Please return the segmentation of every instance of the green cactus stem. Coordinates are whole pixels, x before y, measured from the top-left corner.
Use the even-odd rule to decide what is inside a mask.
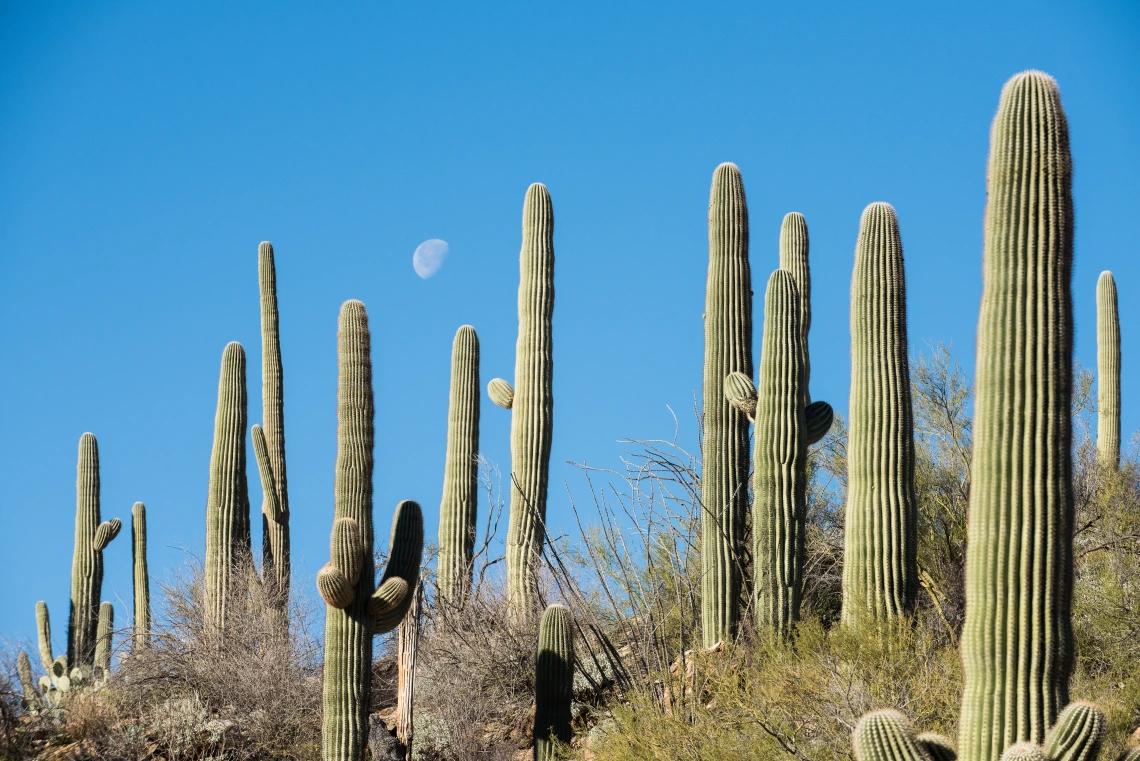
[[[703,409],[701,545],[702,574],[701,603],[702,642],[706,648],[733,638],[737,629],[744,570],[743,562],[748,503],[749,443],[748,416],[731,405],[725,394],[725,380],[734,372],[750,379],[753,374],[752,347],[752,291],[749,258],[749,230],[747,205],[741,173],[733,163],[718,165],[712,177],[708,215],[709,262],[707,275],[704,323]]]
[[[463,605],[471,586],[478,497],[478,456],[480,407],[479,384],[479,342],[475,329],[468,324],[458,329],[453,342],[444,483],[440,510],[438,576],[440,595],[455,605]]]
[[[117,536],[122,524],[117,518],[107,522],[100,522],[100,488],[98,444],[92,433],[84,433],[80,438],[77,472],[77,504],[69,622],[67,663],[73,666],[90,666],[94,664],[100,598],[103,576],[103,549]]]
[[[38,601],[35,606],[38,641],[38,648],[41,665],[50,676],[55,661],[51,641],[51,631],[49,610],[45,601]]]
[[[808,336],[811,324],[811,282],[809,262],[809,238],[806,220],[801,213],[792,212],[785,215],[782,223],[779,242],[780,268],[789,271],[794,277],[800,297],[800,325],[802,341],[804,372],[805,404],[810,404],[810,394],[807,390],[810,379],[810,360]]]
[[[917,737],[919,744],[923,746],[932,761],[956,761],[957,755],[955,748],[947,738],[935,733],[924,733]]]
[[[759,626],[787,636],[799,617],[801,597],[807,500],[807,448],[805,411],[802,405],[804,380],[802,358],[799,299],[794,278],[787,270],[778,269],[769,277],[766,292],[755,433],[753,499],[753,524],[754,608]]]
[[[250,507],[246,474],[246,441],[247,417],[246,360],[241,344],[232,342],[225,347],[222,358],[210,469],[209,487],[206,515],[205,600],[206,613],[217,633],[224,633],[229,599],[244,587],[235,576],[240,567],[245,569],[251,557],[250,544]]]
[[[146,508],[142,502],[136,502],[132,508],[133,587],[134,596],[133,647],[135,651],[145,650],[149,644],[151,625],[151,613],[147,559]]]
[[[104,679],[110,674],[113,648],[114,608],[111,602],[103,601],[100,606],[98,620],[98,628],[95,648],[94,673],[96,679]]]
[[[362,761],[367,746],[373,635],[385,633],[397,626],[411,604],[422,554],[423,524],[421,506],[409,501],[398,504],[393,521],[389,560],[379,586],[375,585],[373,554],[373,492],[374,404],[368,318],[363,303],[351,299],[341,307],[338,335],[338,423],[333,528],[330,541],[331,560],[318,572],[317,587],[326,604],[322,734],[322,758],[326,761]]]
[[[1105,734],[1107,721],[1103,712],[1095,704],[1079,701],[1070,704],[1062,710],[1053,726],[1046,735],[1044,750],[1051,761],[1096,761]]]
[[[290,516],[286,466],[283,412],[283,388],[274,251],[271,242],[265,241],[259,245],[258,258],[262,343],[262,360],[263,432],[267,463],[261,468],[263,491],[262,523],[263,527],[263,582],[267,582],[274,603],[282,609],[287,608],[291,569],[289,521]]]
[[[888,709],[871,712],[863,716],[856,725],[852,740],[857,761],[933,761],[924,744],[915,737],[914,731],[908,719],[900,712]]]
[[[570,726],[574,668],[573,619],[568,609],[558,604],[547,607],[540,621],[536,665],[535,692],[536,707],[534,725],[535,761],[554,761],[558,744],[568,744],[571,736]]]
[[[917,513],[914,483],[915,457],[908,353],[905,273],[903,252],[895,210],[887,203],[871,203],[862,213],[851,286],[851,354],[850,427],[847,451],[849,480],[844,542],[843,587],[843,621],[852,626],[862,619],[884,620],[912,614],[918,587],[917,548]]]
[[[538,562],[543,550],[553,416],[552,372],[552,319],[554,303],[554,218],[551,198],[545,186],[537,182],[528,188],[524,202],[518,307],[519,328],[516,351],[515,380],[512,394],[508,383],[499,379],[493,380],[487,389],[495,404],[512,409],[511,442],[512,482],[506,556],[508,606],[514,616],[531,621],[538,605]]]
[[[978,331],[975,415],[966,563],[966,612],[961,644],[964,672],[959,748],[962,761],[994,761],[1012,743],[1040,744],[1061,708],[1069,702],[1069,681],[1074,655],[1071,617],[1073,512],[1070,405],[1072,386],[1073,313],[1070,293],[1073,231],[1070,158],[1067,125],[1055,80],[1032,70],[1015,76],[1006,83],[992,128],[984,234],[983,289]]]
[[[1113,469],[1118,468],[1120,455],[1120,410],[1121,406],[1120,389],[1120,330],[1117,291],[1113,274],[1105,270],[1099,277],[1096,290],[1097,304],[1098,416],[1097,450],[1100,462]]]

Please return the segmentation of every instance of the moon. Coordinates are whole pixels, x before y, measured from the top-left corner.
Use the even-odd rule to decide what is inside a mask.
[[[418,276],[422,279],[428,279],[437,273],[442,266],[449,251],[449,246],[446,241],[439,239],[430,239],[421,243],[416,249],[413,256],[413,267]]]

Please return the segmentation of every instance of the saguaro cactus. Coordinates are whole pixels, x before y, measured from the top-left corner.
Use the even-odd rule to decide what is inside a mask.
[[[1097,448],[1100,461],[1112,468],[1118,467],[1120,454],[1120,361],[1120,331],[1117,292],[1113,274],[1108,270],[1099,275],[1096,292],[1097,302],[1098,392],[1098,427]]]
[[[802,590],[802,578],[807,500],[807,446],[805,410],[802,404],[804,383],[802,337],[799,325],[800,305],[794,276],[786,270],[778,269],[769,277],[766,292],[756,417],[753,494],[754,498],[753,545],[755,611],[758,625],[786,634],[798,619]]]
[[[1099,707],[1091,703],[1078,701],[1070,704],[1061,711],[1056,722],[1047,733],[1043,750],[1051,761],[1096,761],[1106,729],[1106,717]]]
[[[67,663],[73,668],[94,665],[100,599],[103,576],[103,550],[119,533],[121,522],[117,518],[107,522],[100,522],[100,483],[98,445],[95,436],[85,432],[80,438],[77,472],[77,504],[69,622]]]
[[[247,402],[245,353],[240,343],[232,342],[225,347],[222,358],[210,469],[209,488],[206,515],[205,598],[206,612],[217,632],[224,632],[228,598],[236,591],[234,574],[239,564],[248,563],[250,558],[250,510],[246,472],[246,454]]]
[[[110,673],[113,649],[114,608],[112,603],[105,601],[100,604],[98,619],[98,626],[94,660],[95,674],[96,679],[105,679]]]
[[[341,307],[338,336],[338,425],[333,527],[330,544],[331,560],[318,572],[317,587],[326,604],[325,650],[323,696],[322,753],[323,761],[362,761],[367,744],[373,635],[388,632],[399,624],[410,606],[418,580],[423,541],[422,511],[416,502],[405,501],[398,505],[394,516],[388,564],[378,587],[375,582],[373,555],[372,485],[374,433],[374,409],[369,327],[363,303],[351,299]]]
[[[809,260],[809,241],[808,228],[804,216],[796,211],[785,215],[782,223],[779,242],[779,267],[791,273],[795,280],[800,299],[800,327],[802,340],[805,396],[805,405],[810,404],[809,384],[810,380],[810,358],[808,337],[811,323],[811,282]]]
[[[552,371],[552,319],[554,303],[553,207],[547,188],[538,182],[528,188],[524,202],[518,309],[519,320],[514,387],[498,377],[490,382],[488,392],[495,404],[512,409],[511,448],[512,488],[506,554],[508,604],[514,615],[530,619],[538,603],[538,560],[543,549],[553,414]]]
[[[860,225],[851,290],[851,324],[852,358],[848,452],[848,493],[845,528],[843,580],[843,620],[850,625],[866,615],[879,620],[911,613],[917,592],[917,514],[914,487],[915,456],[908,356],[906,296],[903,252],[895,210],[887,203],[873,203],[864,210]]]
[[[136,502],[132,508],[133,583],[134,601],[133,646],[136,651],[140,651],[148,647],[151,628],[151,613],[147,559],[146,508],[142,502]]]
[[[468,324],[458,329],[453,342],[446,456],[443,492],[440,510],[438,578],[440,594],[453,604],[463,605],[471,585],[478,497],[478,455],[480,406],[479,385],[479,342],[475,329]]]
[[[857,761],[935,761],[924,744],[915,737],[914,731],[908,719],[900,712],[890,709],[883,709],[866,714],[857,723],[852,739]]]
[[[752,294],[749,249],[748,212],[741,173],[733,163],[723,163],[713,173],[708,214],[709,262],[706,289],[704,335],[701,548],[702,569],[701,614],[703,644],[706,648],[734,637],[739,619],[739,606],[743,577],[743,543],[745,539],[748,500],[749,444],[748,417],[725,398],[725,380],[734,372],[752,378]]]
[[[38,601],[35,606],[38,640],[38,648],[41,664],[47,674],[51,675],[53,664],[55,660],[51,643],[51,631],[49,610],[45,601]]]
[[[535,683],[536,705],[534,730],[535,761],[552,761],[555,757],[555,741],[564,744],[569,743],[574,669],[573,619],[568,609],[558,604],[547,607],[541,619],[539,628]]]
[[[258,463],[262,473],[263,497],[262,519],[263,525],[263,581],[269,582],[274,601],[283,608],[287,606],[291,569],[290,556],[289,511],[283,414],[283,389],[274,252],[271,242],[265,241],[260,244],[258,253],[262,343],[263,432],[266,455],[265,465]]]
[[[1018,75],[1005,84],[991,133],[983,269],[983,291],[978,330],[975,416],[966,571],[966,612],[961,644],[965,679],[961,713],[959,750],[962,761],[994,761],[1014,742],[1041,743],[1049,726],[1069,699],[1069,677],[1074,657],[1071,619],[1073,499],[1071,483],[1071,400],[1073,323],[1071,295],[1073,216],[1068,130],[1057,86],[1050,76],[1032,70]]]

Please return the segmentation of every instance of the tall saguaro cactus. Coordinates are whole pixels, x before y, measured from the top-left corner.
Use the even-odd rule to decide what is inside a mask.
[[[133,647],[136,652],[148,648],[151,628],[151,614],[147,557],[146,511],[144,503],[136,502],[132,508],[132,527],[134,615],[133,626],[134,630]]]
[[[802,403],[805,381],[800,323],[800,301],[794,277],[789,271],[778,269],[770,276],[766,289],[762,347],[757,394],[753,490],[754,494],[753,551],[755,609],[758,625],[786,635],[798,619],[801,597],[807,498],[807,439],[805,409]]]
[[[323,693],[322,752],[323,761],[362,761],[367,744],[373,635],[391,631],[401,622],[411,604],[418,580],[423,541],[422,511],[416,502],[406,501],[398,504],[393,521],[389,560],[380,584],[375,583],[373,553],[373,489],[374,408],[368,320],[363,303],[351,299],[342,306],[339,319],[338,346],[337,448],[333,526],[330,543],[331,559],[318,574],[317,587],[326,604],[325,651]]]
[[[246,384],[246,357],[241,343],[232,342],[226,346],[222,357],[206,513],[205,598],[206,613],[218,632],[224,632],[228,598],[236,591],[234,574],[239,564],[249,563],[250,555],[250,511],[246,470],[247,395]]]
[[[290,516],[287,482],[283,412],[283,388],[274,251],[271,242],[260,243],[258,254],[262,344],[263,431],[266,455],[265,465],[259,464],[263,473],[267,468],[270,483],[263,474],[263,581],[272,582],[273,599],[283,607],[287,605],[291,571],[289,521]]]
[[[1006,82],[991,132],[983,266],[983,291],[978,330],[975,418],[966,569],[966,613],[961,645],[965,679],[960,720],[960,758],[964,761],[996,761],[1010,744],[1024,741],[1039,744],[1069,698],[1069,678],[1074,656],[1071,618],[1073,499],[1071,483],[1071,400],[1073,323],[1071,292],[1073,217],[1068,129],[1056,82],[1046,74],[1029,70]]]
[[[516,351],[515,382],[513,389],[502,379],[493,379],[487,389],[495,404],[512,409],[511,446],[511,499],[506,551],[508,605],[514,615],[530,620],[538,604],[538,561],[543,549],[553,417],[552,371],[552,319],[554,303],[554,216],[550,194],[544,185],[535,182],[528,189],[524,200],[518,305],[519,329]]]
[[[1098,391],[1098,432],[1097,441],[1098,457],[1103,464],[1115,468],[1119,465],[1120,449],[1120,362],[1120,332],[1117,291],[1113,274],[1108,270],[1099,275],[1096,289],[1097,305]]]
[[[479,342],[475,329],[468,324],[458,329],[453,343],[444,484],[440,510],[438,575],[440,594],[454,605],[461,605],[465,600],[471,586],[478,497],[478,458],[480,409]]]
[[[725,399],[724,382],[734,371],[750,379],[753,373],[752,350],[752,294],[749,249],[748,212],[741,173],[733,163],[723,163],[713,173],[708,214],[709,261],[706,289],[704,336],[701,548],[702,570],[701,616],[703,645],[709,647],[734,637],[739,618],[739,603],[743,578],[743,552],[748,502],[749,443],[748,418]]]
[[[917,559],[917,514],[914,487],[915,458],[908,353],[906,294],[903,252],[895,210],[887,203],[872,203],[862,213],[851,286],[851,324],[852,358],[848,452],[848,494],[845,523],[843,581],[843,620],[850,625],[866,615],[878,621],[911,613],[918,588]]]
[[[536,703],[534,726],[535,761],[554,761],[557,743],[567,744],[570,740],[571,709],[573,690],[574,658],[573,635],[573,617],[565,606],[554,604],[546,609],[540,621],[536,665],[535,691]]]
[[[95,435],[85,432],[80,438],[77,471],[77,503],[69,621],[67,662],[70,668],[94,665],[100,600],[103,575],[103,550],[119,533],[122,524],[117,518],[107,522],[100,522],[100,480],[98,447]]]

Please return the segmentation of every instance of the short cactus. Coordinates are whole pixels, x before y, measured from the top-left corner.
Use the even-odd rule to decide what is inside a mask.
[[[536,761],[554,761],[557,743],[569,744],[574,670],[573,617],[565,606],[554,604],[546,609],[540,621],[536,665],[535,689],[534,756]]]
[[[105,601],[100,604],[98,620],[98,627],[93,672],[97,680],[103,680],[110,674],[113,650],[114,608],[112,603]]]
[[[725,379],[735,372],[750,380],[753,374],[752,347],[752,290],[749,257],[748,212],[741,173],[733,163],[723,163],[713,173],[708,214],[709,263],[707,277],[704,322],[703,411],[701,546],[702,574],[701,601],[702,640],[705,648],[733,638],[737,629],[744,568],[743,561],[748,503],[749,441],[749,419],[726,399]]]
[[[873,711],[863,716],[856,725],[852,740],[857,761],[933,761],[924,744],[917,739],[909,721],[902,713],[889,709]]]
[[[959,748],[962,761],[994,761],[1013,743],[1041,744],[1061,708],[1069,702],[1069,682],[1074,656],[1071,616],[1073,511],[1070,404],[1072,388],[1073,315],[1070,289],[1073,247],[1073,213],[1068,132],[1057,85],[1050,76],[1030,70],[1006,83],[991,133],[983,265],[983,294],[979,320],[966,569],[966,612],[961,644],[964,672]]]
[[[326,604],[325,652],[323,692],[322,757],[325,761],[363,761],[368,738],[373,635],[388,632],[398,625],[411,604],[418,577],[423,543],[423,518],[418,503],[407,501],[398,505],[394,516],[388,564],[378,587],[375,582],[373,555],[372,485],[374,434],[374,408],[368,320],[363,303],[353,300],[342,305],[339,320],[338,343],[338,426],[333,528],[330,543],[331,560],[318,572],[317,587]]]
[[[915,454],[908,354],[906,296],[903,252],[895,210],[887,203],[871,203],[862,214],[851,287],[851,352],[850,427],[847,451],[849,479],[844,540],[843,589],[843,621],[850,625],[865,617],[882,621],[912,613],[918,588],[917,547],[917,511],[914,484]]]
[[[208,618],[217,633],[224,633],[228,600],[241,588],[234,576],[239,566],[243,566],[251,560],[250,543],[250,508],[246,475],[246,440],[247,418],[246,360],[241,344],[232,342],[225,347],[222,358],[210,469],[209,488],[206,515],[205,590],[205,607]]]
[[[66,662],[72,666],[90,666],[94,664],[100,600],[103,576],[103,549],[117,536],[122,524],[117,518],[103,523],[100,518],[100,488],[98,447],[95,435],[85,432],[80,439],[77,472],[77,503],[74,553],[72,571],[71,604],[68,631],[68,650]]]
[[[1098,416],[1097,448],[1099,461],[1115,470],[1119,463],[1121,422],[1120,374],[1121,370],[1120,331],[1117,292],[1113,274],[1106,270],[1099,277],[1096,290],[1097,304]]]
[[[1051,761],[1096,761],[1106,730],[1106,716],[1096,705],[1085,702],[1073,702],[1063,709],[1045,737],[1044,750]]]
[[[290,516],[286,466],[283,412],[283,390],[274,250],[271,242],[265,241],[259,245],[258,264],[261,314],[263,398],[263,434],[266,458],[264,466],[259,460],[263,489],[263,582],[269,582],[273,601],[283,608],[287,606],[291,570],[289,520]]]
[[[489,395],[496,404],[512,410],[511,443],[511,494],[506,553],[507,590],[508,604],[513,615],[531,621],[538,604],[538,562],[543,550],[553,416],[553,383],[552,320],[554,304],[554,216],[550,194],[544,185],[535,182],[528,189],[524,200],[518,300],[519,329],[516,350],[515,381],[513,388],[501,379],[494,379],[488,386]]]
[[[440,510],[438,576],[440,595],[453,604],[462,605],[471,586],[478,497],[478,456],[480,405],[479,386],[479,343],[475,328],[464,324],[456,333],[452,352],[447,444],[443,492]]]
[[[802,404],[804,380],[801,343],[799,299],[794,278],[787,270],[778,269],[770,276],[766,289],[762,348],[760,365],[755,436],[753,498],[753,525],[754,607],[758,625],[786,635],[799,617],[801,597],[807,500],[807,448],[805,410]]]
[[[36,714],[43,708],[42,697],[32,674],[30,661],[26,652],[20,651],[17,657],[17,673],[21,684],[22,698],[22,704],[29,713]]]
[[[1041,748],[1031,743],[1020,742],[1012,745],[1005,750],[1000,757],[1000,761],[1051,761]]]
[[[55,659],[51,642],[51,631],[49,610],[45,601],[38,601],[35,606],[38,641],[38,647],[41,664],[44,670],[51,675]]]
[[[148,648],[151,628],[151,615],[148,568],[147,561],[146,509],[142,502],[136,502],[132,508],[133,585],[134,598],[133,647],[136,652]]]

